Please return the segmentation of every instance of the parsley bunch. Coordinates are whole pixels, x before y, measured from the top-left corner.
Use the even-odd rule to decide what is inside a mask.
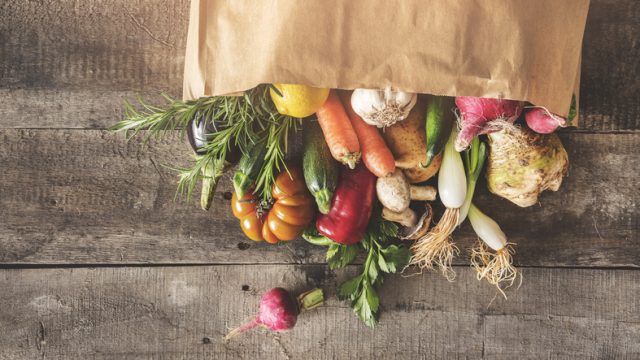
[[[374,208],[365,236],[359,244],[348,246],[339,244],[317,233],[315,229],[309,229],[303,234],[303,238],[314,245],[328,246],[326,258],[330,269],[337,269],[345,266],[355,259],[359,249],[364,250],[367,254],[366,260],[359,275],[339,285],[338,290],[338,297],[342,299],[349,299],[356,315],[369,327],[375,327],[379,314],[379,298],[375,288],[383,283],[383,273],[396,273],[402,270],[408,263],[411,256],[410,250],[405,247],[389,243],[391,239],[398,237],[398,227],[395,223],[382,219],[380,208]]]

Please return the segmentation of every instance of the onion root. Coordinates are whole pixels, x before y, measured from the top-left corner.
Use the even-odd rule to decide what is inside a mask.
[[[433,228],[424,236],[418,239],[416,243],[411,248],[413,255],[410,265],[418,265],[421,269],[433,270],[437,266],[445,278],[452,282],[455,278],[456,274],[451,265],[453,258],[459,254],[459,249],[451,240],[451,236],[457,225],[460,213],[460,209],[447,208],[437,225]]]
[[[513,264],[513,260],[512,256],[515,252],[511,244],[509,243],[501,249],[497,251],[492,251],[481,239],[471,248],[470,262],[477,274],[477,280],[487,279],[488,284],[495,285],[500,293],[507,299],[504,290],[512,286],[518,278],[522,281],[522,274]]]

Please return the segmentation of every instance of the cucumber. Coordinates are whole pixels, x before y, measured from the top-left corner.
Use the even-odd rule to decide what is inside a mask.
[[[238,164],[238,168],[233,177],[233,183],[234,189],[238,198],[242,198],[253,184],[255,181],[264,163],[265,157],[267,152],[266,141],[260,141],[253,146],[247,153],[242,156]]]
[[[224,159],[215,159],[210,161],[201,169],[202,177],[201,206],[202,210],[209,210],[213,199],[218,182],[228,164]]]
[[[328,146],[325,141],[322,131],[317,121],[309,121],[305,123],[304,132],[303,173],[307,187],[315,199],[319,210],[323,214],[327,214],[330,210],[333,194],[338,182],[340,169],[340,164],[334,160]]]
[[[451,110],[454,106],[454,101],[452,97],[438,96],[431,96],[427,104],[425,131],[425,135],[427,150],[426,159],[426,163],[420,165],[424,168],[428,168],[434,158],[440,154],[444,148],[451,133],[455,121]]]

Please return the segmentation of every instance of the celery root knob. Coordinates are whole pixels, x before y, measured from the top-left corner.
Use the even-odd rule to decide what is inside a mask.
[[[509,244],[494,252],[481,240],[478,241],[471,250],[470,262],[477,274],[478,280],[486,279],[489,284],[495,285],[500,293],[506,298],[505,289],[511,287],[519,277],[522,282],[522,274],[513,264],[512,256],[514,252],[513,247]]]

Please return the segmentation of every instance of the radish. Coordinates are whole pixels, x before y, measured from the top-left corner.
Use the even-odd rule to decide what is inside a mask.
[[[476,136],[501,130],[493,121],[504,121],[513,124],[522,112],[524,103],[520,101],[500,99],[461,96],[456,98],[455,102],[461,113],[461,130],[456,140],[455,147],[456,151],[460,152],[468,148],[472,141]]]
[[[297,300],[286,290],[282,288],[273,288],[267,292],[261,297],[258,315],[252,321],[232,330],[225,338],[227,340],[246,331],[250,330],[259,325],[273,331],[284,331],[292,329],[295,325],[301,309],[311,309],[320,306],[324,301],[322,289],[317,288],[302,294],[298,296]]]
[[[567,127],[567,120],[560,116],[554,114],[542,107],[535,107],[525,112],[525,119],[529,128],[538,133],[543,134],[549,134],[554,132],[559,127]]]

